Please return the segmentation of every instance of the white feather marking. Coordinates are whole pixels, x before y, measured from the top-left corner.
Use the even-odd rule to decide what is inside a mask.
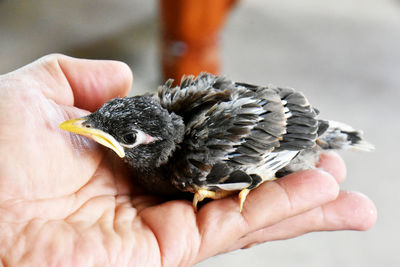
[[[354,128],[347,124],[341,122],[333,121],[329,120],[329,128],[335,128],[339,129],[343,131],[349,132],[353,132],[356,131]]]
[[[372,144],[365,141],[361,141],[361,142],[354,144],[353,143],[350,147],[350,149],[357,151],[360,151],[369,152],[375,149],[375,146]]]
[[[222,190],[231,191],[235,191],[243,189],[248,187],[249,185],[250,187],[250,183],[227,183],[225,184],[209,184],[206,186],[213,186],[217,187]]]
[[[275,173],[280,169],[284,167],[297,155],[298,151],[283,151],[279,152],[272,152],[268,154],[264,159],[261,164],[256,167],[252,167],[245,170],[249,174],[256,174],[260,176],[264,180],[262,181],[269,180],[273,180],[275,177]]]
[[[284,114],[286,119],[287,119],[291,117],[292,117],[292,113],[290,112],[291,111],[287,112]]]

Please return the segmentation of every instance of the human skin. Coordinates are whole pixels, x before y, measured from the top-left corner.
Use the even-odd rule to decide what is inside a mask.
[[[237,196],[208,202],[195,214],[190,201],[184,200],[165,201],[160,198],[144,192],[133,182],[128,169],[113,153],[86,138],[60,130],[58,126],[62,121],[82,116],[96,109],[109,99],[127,94],[131,87],[132,73],[126,65],[120,62],[77,59],[61,55],[48,55],[24,67],[0,77],[0,265],[9,266],[189,266],[214,255],[264,242],[295,237],[312,231],[355,230],[368,230],[376,221],[376,208],[369,198],[359,193],[340,191],[339,184],[346,178],[346,169],[342,160],[337,154],[330,152],[321,156],[318,168],[289,175],[273,182],[266,182],[250,193],[240,214]]]

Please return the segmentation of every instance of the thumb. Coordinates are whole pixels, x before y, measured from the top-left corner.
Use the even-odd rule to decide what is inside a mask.
[[[58,54],[52,54],[43,57],[15,72],[21,72],[38,82],[37,88],[48,98],[53,100],[59,104],[73,106],[91,111],[95,110],[101,106],[109,99],[120,96],[126,96],[132,86],[133,76],[131,71],[127,64],[121,62],[108,60],[96,60],[80,59]]]
[[[129,67],[124,63],[116,61],[104,60],[94,60],[78,59],[64,56],[59,61],[60,67],[68,81],[74,96],[74,106],[92,111],[93,111],[103,105],[108,100],[120,96],[126,96],[131,88],[133,79],[132,73]]]

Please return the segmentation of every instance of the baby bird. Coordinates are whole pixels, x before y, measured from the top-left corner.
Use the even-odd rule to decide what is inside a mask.
[[[219,199],[239,191],[239,209],[242,210],[247,194],[264,182],[276,179],[290,173],[315,167],[320,151],[327,149],[344,149],[351,148],[366,151],[373,149],[372,145],[363,140],[361,132],[345,124],[316,118],[319,111],[311,106],[303,94],[292,89],[269,86],[259,86],[231,81],[223,77],[202,73],[196,79],[192,76],[182,78],[181,86],[172,86],[174,80],[169,80],[158,89],[158,95],[146,95],[112,99],[94,113],[84,117],[63,122],[60,127],[65,130],[86,136],[111,149],[131,166],[133,175],[144,188],[155,194],[174,196],[182,192],[194,193],[193,206],[196,210],[198,202],[206,198]]]

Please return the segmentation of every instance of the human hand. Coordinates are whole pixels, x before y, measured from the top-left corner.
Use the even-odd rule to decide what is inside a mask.
[[[50,55],[20,69],[0,77],[0,263],[12,266],[60,265],[64,266],[188,266],[217,254],[263,242],[294,237],[312,231],[353,229],[365,230],[371,227],[376,219],[376,209],[368,198],[358,193],[340,192],[338,184],[346,177],[344,162],[335,154],[331,153],[321,156],[320,169],[305,171],[287,176],[274,182],[267,182],[251,192],[246,200],[243,212],[239,213],[237,197],[208,202],[195,214],[190,201],[185,200],[163,201],[159,198],[143,193],[130,179],[129,172],[121,161],[102,147],[83,137],[62,131],[57,127],[62,121],[82,116],[98,108],[108,99],[126,95],[131,86],[132,74],[127,66],[119,62],[83,60],[59,55]]]

